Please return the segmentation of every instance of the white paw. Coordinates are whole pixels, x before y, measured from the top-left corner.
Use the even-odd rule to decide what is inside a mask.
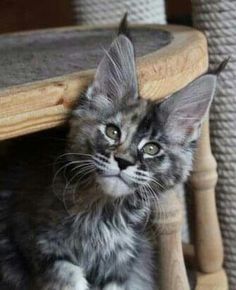
[[[121,286],[116,284],[117,283],[110,283],[104,287],[103,290],[125,290],[125,288]]]
[[[64,290],[88,290],[88,283],[83,272],[83,269],[80,267],[72,264],[68,262],[59,262],[57,263],[59,264],[54,266],[57,267],[58,273],[61,281],[64,281],[65,285],[65,286],[61,288]],[[65,282],[68,281],[68,283]]]

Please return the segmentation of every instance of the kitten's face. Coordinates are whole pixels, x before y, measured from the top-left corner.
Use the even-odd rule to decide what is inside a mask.
[[[206,81],[213,84],[209,87],[203,82],[203,94],[199,88],[201,81],[195,87],[193,83],[186,89],[178,93],[159,104],[148,102],[138,97],[138,89],[134,61],[133,48],[131,43],[125,36],[119,36],[113,43],[107,54],[99,65],[94,81],[84,96],[79,100],[78,106],[74,109],[71,124],[68,151],[73,154],[68,155],[73,163],[77,178],[73,180],[82,186],[97,184],[101,187],[104,194],[118,197],[138,192],[145,198],[166,190],[185,180],[191,167],[193,144],[197,137],[202,118],[205,114],[209,106],[215,81],[210,76]]]

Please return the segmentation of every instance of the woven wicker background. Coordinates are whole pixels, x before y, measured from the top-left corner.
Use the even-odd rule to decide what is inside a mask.
[[[210,117],[211,121],[211,131],[212,149],[218,163],[218,170],[219,178],[216,191],[218,211],[219,215],[224,242],[225,252],[225,266],[229,277],[231,290],[236,290],[236,0],[213,0],[209,1],[199,0],[192,0],[193,6],[194,25],[205,32],[208,39],[210,63],[210,68],[214,68],[224,59],[230,57],[231,59],[224,72],[220,75],[218,83],[218,93],[215,98],[212,108]]]
[[[129,12],[129,21],[135,23],[158,23],[162,24],[166,23],[166,18],[164,0],[103,0],[74,0],[72,1],[74,8],[76,21],[80,24],[105,24],[118,23],[125,12]]]

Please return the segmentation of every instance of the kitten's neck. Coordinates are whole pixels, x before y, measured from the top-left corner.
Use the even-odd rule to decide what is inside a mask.
[[[108,219],[116,219],[117,215],[123,218],[129,222],[137,224],[146,221],[151,212],[152,202],[147,200],[144,200],[142,196],[136,192],[132,193],[132,194],[120,197],[109,196],[103,192],[102,187],[95,183],[91,183],[89,187],[83,188],[75,188],[72,184],[70,188],[68,186],[66,191],[64,190],[66,185],[62,179],[57,181],[56,194],[59,198],[63,204],[65,209],[70,216],[77,216],[83,214],[87,216],[96,217],[96,219],[104,219],[105,216]]]
[[[77,193],[77,198],[75,203],[70,206],[69,210],[72,215],[77,215],[84,214],[95,217],[98,219],[114,220],[118,217],[124,219],[124,221],[133,223],[134,224],[140,223],[146,221],[151,212],[151,204],[142,200],[136,193],[130,195],[117,198],[110,196],[106,195],[101,191],[97,185]]]

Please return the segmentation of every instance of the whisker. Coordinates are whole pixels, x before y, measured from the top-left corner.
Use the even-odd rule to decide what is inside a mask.
[[[145,177],[149,177],[149,176],[146,171],[138,169],[137,168],[136,173],[139,175]]]
[[[78,153],[68,152],[66,153],[64,153],[60,155],[56,158],[56,161],[61,158],[66,157],[64,156],[69,156],[73,155],[76,156],[80,156],[93,157],[93,155],[92,154],[80,153],[76,152]]]
[[[106,161],[110,161],[108,160],[110,159],[105,156],[99,153],[96,153],[95,157],[96,156],[97,156]]]
[[[158,222],[158,226],[156,225],[155,229],[156,229],[155,233],[158,232],[159,234],[161,234],[159,233],[163,231],[163,228],[165,224],[166,218],[166,214],[164,209],[161,204],[160,200],[157,196],[156,193],[154,197],[157,198],[157,202],[155,203],[157,207],[156,211],[154,211],[158,214],[159,214],[159,219],[163,222],[159,223]],[[149,183],[149,187],[152,188],[152,187]],[[158,216],[158,215],[156,216],[157,218]]]
[[[89,168],[86,169],[88,170],[84,170],[82,175],[78,178],[78,180],[75,185],[72,194],[73,203],[75,204],[76,202],[75,197],[75,193],[78,186],[81,180],[84,176],[88,175],[85,181],[84,183],[83,181],[83,186],[85,186],[85,183],[86,185],[91,177],[91,176],[92,175],[88,174],[94,171],[94,168],[92,167]],[[79,176],[79,175],[80,174],[76,175]]]
[[[141,192],[141,196],[143,204],[144,204],[144,207],[148,209],[147,212],[145,224],[145,228],[149,220],[151,212],[150,211],[150,201],[148,196],[148,192],[145,186],[146,185],[141,185],[140,188]]]
[[[68,167],[74,164],[80,164],[81,162],[81,165],[83,161],[83,163],[88,162],[90,162],[90,160],[86,160],[80,161],[81,160],[77,161],[71,161],[59,168],[54,175],[52,183],[53,185],[53,187],[56,181],[56,179],[60,172],[64,169],[64,170]],[[64,176],[66,179],[65,173]]]
[[[99,169],[104,170],[109,168],[109,163],[107,163],[103,161],[96,157],[93,158],[93,159],[95,162],[95,164]]]
[[[85,167],[83,171],[78,170],[80,171],[76,173],[75,173],[73,177],[67,182],[62,195],[63,199],[63,202],[66,208],[68,213],[69,213],[68,209],[66,205],[66,198],[65,198],[67,190],[68,190],[70,185],[71,185],[72,181],[82,173],[84,174],[82,175],[85,175],[89,173],[90,173],[96,169],[89,167],[92,165],[86,165],[86,169]],[[72,195],[73,203],[74,201],[74,196]],[[77,184],[79,182],[78,180]],[[81,176],[80,179],[82,178]],[[68,192],[67,195],[68,197]],[[72,193],[73,195],[73,192]]]
[[[166,188],[156,180],[157,179],[153,177],[149,177],[150,181],[157,185],[159,187],[164,190],[166,190]]]
[[[71,171],[71,172],[77,170],[77,169],[82,167],[86,165],[89,165],[94,166],[94,165],[91,161],[88,161],[84,162],[82,164],[82,161],[79,165],[74,167]]]
[[[129,177],[132,181],[138,184],[143,184],[143,182],[147,182],[149,180],[143,179],[143,180],[139,178],[135,178],[137,177],[131,175],[127,173],[124,174]]]

